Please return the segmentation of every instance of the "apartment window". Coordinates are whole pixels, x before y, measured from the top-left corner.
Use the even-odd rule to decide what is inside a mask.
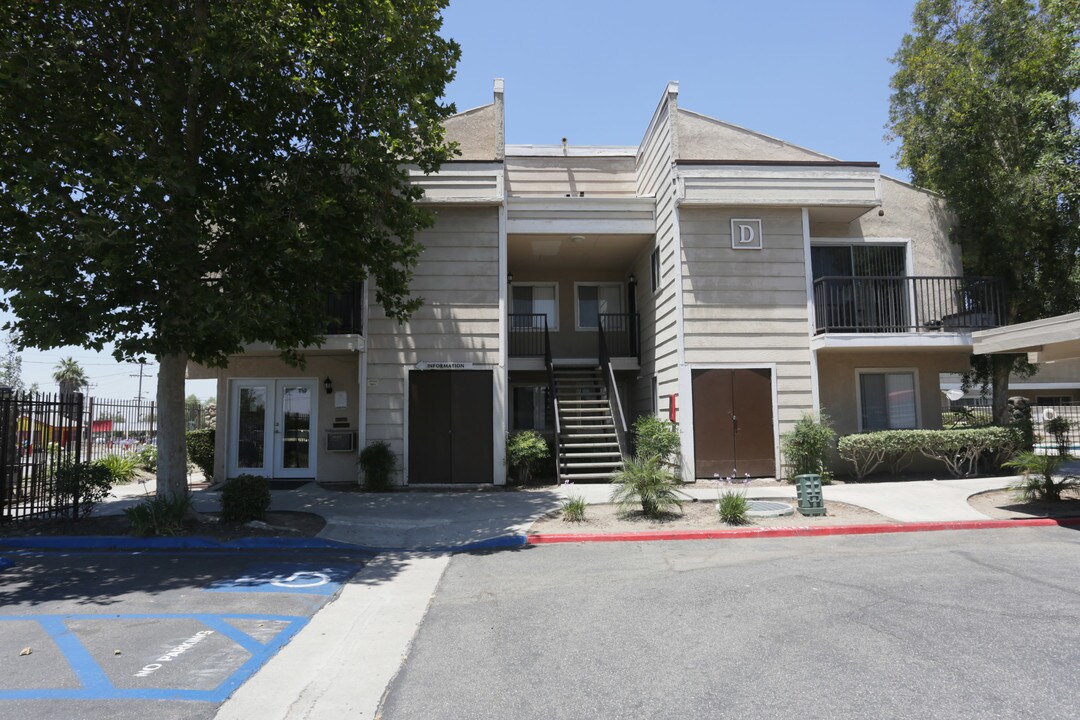
[[[512,431],[529,430],[546,431],[553,428],[550,403],[548,399],[548,388],[544,386],[518,386],[513,388],[512,395]]]
[[[512,325],[520,328],[536,326],[539,318],[529,318],[523,316],[544,314],[546,318],[548,328],[553,331],[558,330],[558,289],[556,283],[514,283],[511,288],[512,312],[515,316]]]
[[[1036,396],[1036,405],[1057,406],[1068,406],[1072,404],[1072,398],[1068,396]]]
[[[599,314],[615,314],[623,312],[622,304],[623,289],[621,284],[587,283],[580,283],[575,285],[576,299],[576,330],[594,330],[599,327]]]
[[[858,371],[858,383],[861,427],[862,431],[898,429],[914,429],[918,427],[916,389],[917,385],[914,371],[883,372],[879,371]]]
[[[654,293],[658,291],[660,287],[661,277],[661,271],[660,250],[658,246],[651,254],[651,291]]]

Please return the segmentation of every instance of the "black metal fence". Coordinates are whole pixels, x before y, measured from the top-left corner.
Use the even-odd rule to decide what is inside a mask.
[[[599,314],[599,322],[605,333],[607,346],[611,357],[639,357],[639,351],[638,337],[639,333],[639,322],[637,313],[622,313],[618,314]]]
[[[992,328],[1004,324],[1005,306],[1003,288],[997,279],[985,277],[933,277],[873,276],[869,277],[823,277],[814,281],[814,301],[817,332],[862,333],[949,331],[965,331]]]
[[[544,357],[547,350],[548,330],[546,314],[540,313],[525,314],[515,313],[509,315],[508,331],[509,357]]]
[[[1058,417],[1064,420],[1066,428],[1063,439],[1070,455],[1080,455],[1080,405],[1036,405],[1031,406],[1031,416],[1036,439],[1035,449],[1053,453],[1059,449],[1058,441],[1052,430],[1051,421]],[[945,429],[986,426],[993,424],[992,407],[981,404],[963,404],[955,401],[950,408],[942,411],[942,424]]]
[[[78,499],[73,492],[63,493],[58,486],[58,471],[64,464],[94,461],[110,455],[129,455],[156,443],[156,408],[152,402],[114,400],[85,397],[81,394],[57,395],[19,392],[0,387],[0,522],[57,516],[78,517]]]

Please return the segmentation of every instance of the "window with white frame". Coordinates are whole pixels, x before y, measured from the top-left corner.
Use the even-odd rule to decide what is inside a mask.
[[[861,430],[866,431],[898,429],[914,429],[918,427],[916,390],[917,385],[914,371],[859,371],[858,375]]]
[[[577,283],[575,292],[576,312],[576,330],[596,330],[599,325],[599,314],[617,314],[623,312],[623,286],[618,283]]]
[[[512,313],[512,327],[524,328],[529,327],[537,327],[541,320],[529,315],[545,315],[548,328],[553,331],[558,330],[558,289],[556,283],[514,283],[511,287]]]

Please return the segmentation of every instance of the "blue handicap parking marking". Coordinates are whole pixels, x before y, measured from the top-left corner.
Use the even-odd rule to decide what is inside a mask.
[[[248,566],[240,577],[215,581],[204,590],[216,592],[252,592],[295,593],[331,596],[360,568],[356,566],[342,565],[280,563]]]
[[[303,628],[311,618],[304,616],[224,613],[220,614],[182,613],[155,614],[79,614],[0,616],[0,621],[29,622],[37,624],[49,637],[76,677],[78,687],[0,688],[0,700],[80,699],[85,700],[128,699],[222,702]],[[101,644],[88,645],[86,641],[91,636],[77,633],[80,624],[108,621],[137,621],[150,620],[160,623],[179,620],[192,622],[202,629],[162,654],[157,650],[126,674],[118,675],[115,667],[107,671]],[[198,644],[217,636],[241,649],[208,687],[194,689],[189,686],[205,679],[206,671],[191,652]],[[178,686],[166,684],[165,669],[184,664],[179,672],[192,679]],[[241,628],[266,630],[256,634]]]

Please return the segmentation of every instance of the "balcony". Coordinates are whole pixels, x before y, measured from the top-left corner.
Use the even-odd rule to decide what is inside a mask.
[[[1003,288],[997,279],[986,277],[835,276],[818,278],[813,285],[816,335],[832,334],[964,333],[991,328],[1004,324],[1006,313]]]
[[[331,320],[327,323],[326,335],[363,335],[362,318],[364,291],[364,283],[355,281],[348,290],[342,294],[328,295],[326,302],[325,313]]]
[[[601,357],[600,342],[603,337],[610,358],[639,358],[639,317],[637,313],[601,313],[599,317],[599,331],[591,334],[595,339],[590,338],[590,346],[596,348],[594,358]],[[549,330],[547,315],[543,313],[526,314],[513,313],[508,316],[508,350],[510,358],[543,358],[548,352],[552,334]],[[550,349],[556,360],[569,358],[557,348]]]

